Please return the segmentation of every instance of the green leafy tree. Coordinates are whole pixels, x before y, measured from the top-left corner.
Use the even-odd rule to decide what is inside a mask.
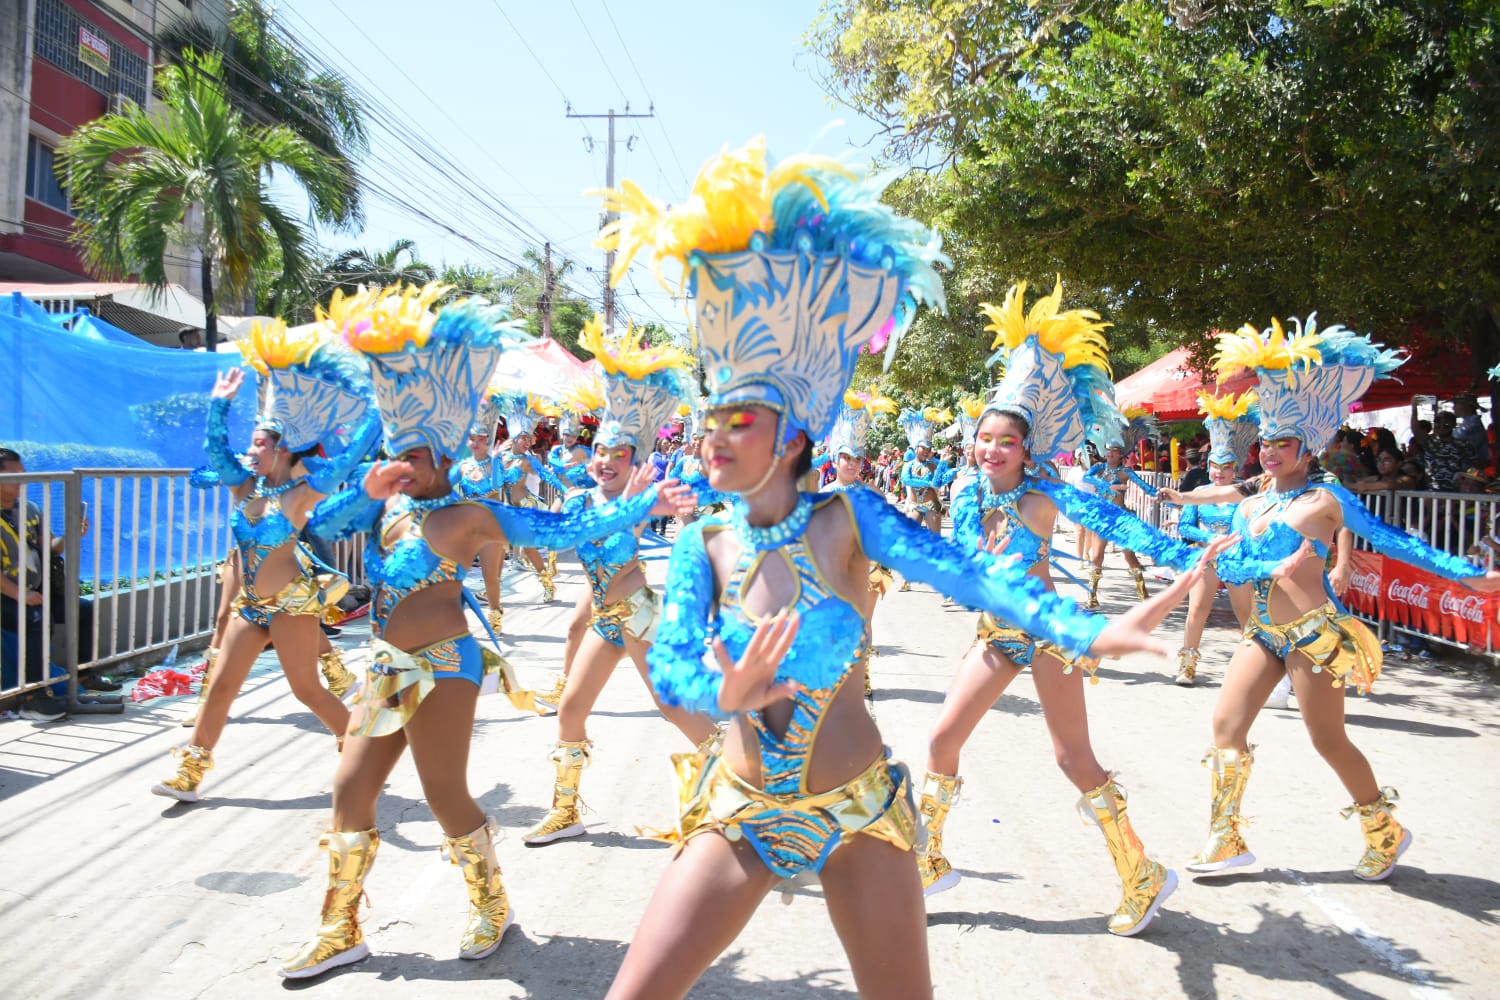
[[[1411,341],[1413,329],[1467,343],[1485,366],[1494,362],[1500,329],[1500,165],[1500,49],[1494,0],[1125,0],[933,0],[826,0],[808,42],[822,57],[829,91],[883,125],[890,157],[925,168],[905,193],[924,216],[942,228],[956,265],[950,288],[956,325],[976,324],[974,293],[993,298],[1017,277],[1048,285],[1057,272],[1070,282],[1069,304],[1093,307],[1116,324],[1111,342],[1136,348],[1131,364],[1183,342],[1205,350],[1204,331],[1312,311],[1398,344]],[[929,318],[913,331],[911,347],[945,358],[960,334]]]
[[[133,102],[78,129],[59,148],[59,174],[65,179],[77,216],[73,236],[91,270],[116,278],[138,273],[142,281],[158,289],[168,283],[164,260],[173,242],[197,247],[203,259],[201,293],[207,316],[204,342],[210,351],[217,345],[217,282],[237,297],[248,293],[257,266],[269,260],[273,244],[281,259],[278,283],[296,283],[308,270],[313,247],[305,227],[269,196],[271,171],[282,171],[297,180],[319,218],[342,215],[347,189],[341,172],[324,154],[287,127],[251,125],[228,101],[220,79],[221,59],[217,54],[188,55],[184,65],[162,67],[155,78],[161,106],[149,114]]]
[[[323,290],[322,300],[326,302],[336,288],[348,294],[354,292],[362,285],[381,287],[401,283],[420,286],[438,280],[438,269],[421,260],[415,241],[407,238],[395,239],[386,249],[373,251],[363,248],[352,248],[335,254],[325,268],[322,280]]]
[[[343,229],[357,228],[362,222],[360,189],[355,162],[368,150],[363,107],[348,79],[337,72],[314,68],[287,35],[276,27],[274,15],[261,0],[238,0],[230,4],[227,24],[211,24],[196,16],[175,20],[160,31],[159,46],[170,62],[183,65],[188,52],[217,53],[222,57],[222,81],[230,103],[247,121],[264,126],[285,125],[331,160],[340,173],[336,183],[342,190],[333,216],[318,220]]]

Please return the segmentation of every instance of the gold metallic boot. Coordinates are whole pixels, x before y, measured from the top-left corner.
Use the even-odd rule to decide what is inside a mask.
[[[548,551],[545,556],[543,569],[537,572],[542,589],[542,598],[544,603],[552,603],[555,599],[556,553]]]
[[[497,605],[490,608],[487,614],[488,625],[497,635],[503,632],[503,623],[504,615],[503,608]]]
[[[1144,570],[1142,567],[1137,566],[1128,568],[1133,578],[1137,594],[1142,601],[1147,600],[1149,596],[1146,589]]]
[[[1208,839],[1203,848],[1186,866],[1189,871],[1202,874],[1213,873],[1229,868],[1252,864],[1255,860],[1241,834],[1241,828],[1248,822],[1241,814],[1241,802],[1253,765],[1253,746],[1244,751],[1210,747],[1202,761],[1211,770],[1211,825]]]
[[[332,647],[329,651],[319,654],[319,665],[328,689],[336,698],[343,699],[358,681],[357,676],[344,665],[339,651]]]
[[[556,779],[552,806],[537,826],[523,835],[523,843],[532,846],[544,845],[559,839],[581,836],[586,832],[580,818],[578,789],[583,768],[590,762],[590,740],[572,742],[560,740],[550,756],[556,766]]]
[[[151,791],[155,794],[191,803],[199,801],[198,790],[206,772],[214,767],[212,750],[194,745],[174,747],[171,752],[178,761],[178,770],[176,776],[153,785]]]
[[[942,851],[943,828],[948,814],[958,795],[963,781],[956,776],[947,776],[927,771],[919,806],[926,828],[926,840],[918,855],[918,867],[923,881],[924,895],[931,896],[956,886],[960,880],[959,872],[954,871]]]
[[[364,893],[363,884],[379,848],[380,838],[376,828],[362,831],[325,832],[318,845],[329,851],[329,879],[321,914],[321,926],[316,936],[277,970],[283,978],[300,979],[316,976],[336,967],[360,961],[370,954],[358,921],[358,910],[361,900],[369,901]]]
[[[1082,607],[1086,610],[1097,610],[1100,606],[1097,593],[1102,575],[1102,567],[1093,567],[1088,570],[1089,590],[1088,598]]]
[[[505,931],[515,920],[501,878],[501,870],[496,859],[494,846],[498,831],[494,818],[487,817],[484,825],[468,835],[444,839],[444,852],[451,862],[462,869],[470,900],[469,918],[460,945],[459,958],[469,960],[482,959],[497,950]]]
[[[1341,811],[1345,818],[1358,814],[1366,844],[1366,850],[1352,872],[1356,878],[1365,881],[1383,881],[1394,871],[1397,859],[1409,848],[1414,836],[1396,820],[1392,814],[1399,796],[1394,788],[1387,787],[1380,789],[1380,797],[1366,805],[1354,804]]]
[[[1179,652],[1179,668],[1174,682],[1179,686],[1190,687],[1194,686],[1196,675],[1196,668],[1199,658],[1199,651],[1195,648],[1182,648]]]
[[[1118,907],[1108,920],[1108,931],[1119,936],[1132,936],[1144,930],[1177,886],[1176,873],[1148,857],[1128,818],[1126,796],[1112,776],[1104,784],[1084,794],[1079,803],[1080,812],[1099,826],[1103,832],[1122,884],[1122,897]]]
[[[205,660],[204,669],[200,682],[199,698],[190,714],[182,720],[181,726],[185,728],[194,728],[208,693],[211,681],[211,675],[215,666],[219,651],[217,647],[208,647],[205,652]]]
[[[561,703],[568,676],[564,673],[559,673],[552,688],[544,693],[538,693],[536,699],[538,705],[553,712],[557,711]]]

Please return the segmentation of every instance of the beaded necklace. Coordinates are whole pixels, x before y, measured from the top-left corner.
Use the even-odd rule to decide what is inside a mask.
[[[768,551],[780,547],[802,535],[810,522],[814,506],[814,498],[808,494],[799,494],[796,504],[785,519],[778,523],[764,527],[755,527],[748,523],[748,506],[742,502],[736,502],[732,507],[731,524],[741,547],[758,551]]]

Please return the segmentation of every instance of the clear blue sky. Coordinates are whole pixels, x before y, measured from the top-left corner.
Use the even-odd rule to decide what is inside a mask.
[[[802,36],[817,14],[816,0],[764,0],[760,2],[629,0],[606,0],[425,0],[285,0],[277,15],[319,54],[341,65],[357,84],[420,126],[470,180],[451,187],[377,129],[370,164],[411,200],[485,244],[516,257],[529,240],[485,217],[478,204],[488,195],[514,208],[527,232],[547,238],[577,261],[576,289],[597,297],[603,255],[589,246],[599,222],[600,204],[581,193],[605,182],[605,121],[565,118],[565,100],[579,113],[648,109],[654,99],[657,119],[617,122],[617,178],[629,177],[663,200],[677,201],[703,158],[725,144],[737,145],[763,132],[775,157],[809,150],[869,159],[873,126],[844,108],[833,106],[814,80],[817,59],[803,49]],[[438,227],[371,197],[363,234],[323,234],[327,246],[382,248],[398,237],[413,237],[428,262],[500,264]],[[640,270],[618,303],[637,318],[681,320],[682,310]]]

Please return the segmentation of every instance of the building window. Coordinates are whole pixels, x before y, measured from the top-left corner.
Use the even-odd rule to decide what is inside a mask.
[[[116,43],[94,24],[83,19],[61,0],[38,0],[35,11],[34,53],[108,97],[119,93],[142,105],[146,103],[147,61]]]
[[[72,214],[68,197],[57,177],[54,168],[54,150],[40,142],[34,135],[28,138],[26,174],[26,196],[62,212]]]

